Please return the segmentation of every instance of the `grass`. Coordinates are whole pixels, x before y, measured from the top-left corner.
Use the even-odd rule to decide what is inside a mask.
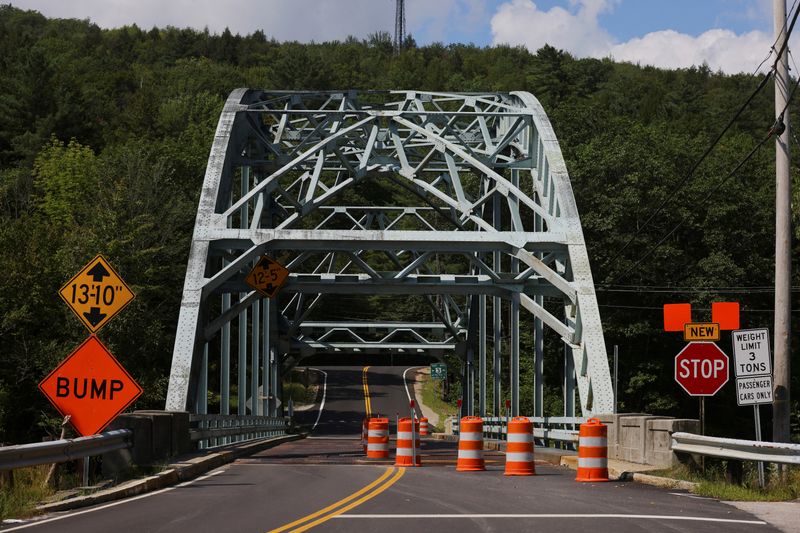
[[[0,492],[0,521],[10,518],[22,518],[37,514],[36,507],[40,502],[54,493],[53,489],[44,484],[50,465],[41,465],[13,470],[13,487],[3,486]]]
[[[295,405],[304,405],[313,404],[317,398],[318,386],[308,381],[308,374],[297,369],[293,369],[287,380],[283,382],[283,397],[287,402],[290,397]]]
[[[444,422],[447,416],[456,415],[458,410],[457,406],[441,400],[441,392],[442,382],[431,380],[428,374],[417,373],[417,378],[422,380],[422,395],[421,402],[427,407],[434,411],[439,417],[439,425],[433,428],[438,431],[443,431],[444,426]]]
[[[757,467],[755,462],[743,462],[741,470],[741,481],[737,482],[729,481],[726,477],[726,472],[737,462],[707,459],[705,472],[684,466],[649,473],[654,475],[667,477],[698,483],[693,492],[700,495],[727,501],[788,501],[800,498],[800,468],[790,467],[785,481],[780,480],[777,475],[775,465],[766,471],[767,485],[763,490],[758,485]]]

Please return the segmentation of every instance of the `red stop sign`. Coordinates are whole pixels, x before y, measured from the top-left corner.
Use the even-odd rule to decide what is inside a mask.
[[[690,396],[713,396],[726,384],[729,378],[729,358],[714,342],[691,342],[675,357],[675,379]]]

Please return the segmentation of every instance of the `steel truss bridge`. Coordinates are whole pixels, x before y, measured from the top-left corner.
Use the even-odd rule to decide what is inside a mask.
[[[567,170],[553,129],[539,102],[530,93],[445,93],[414,91],[291,92],[238,89],[231,93],[221,114],[207,166],[190,250],[165,408],[207,414],[209,391],[220,396],[219,413],[229,414],[232,372],[236,374],[238,414],[275,415],[280,406],[280,375],[313,354],[457,354],[462,361],[465,414],[501,413],[501,375],[508,375],[512,415],[520,414],[520,331],[526,329],[532,334],[534,416],[543,416],[544,356],[563,359],[564,416],[575,415],[575,389],[584,415],[612,412],[613,396],[605,346],[587,252]],[[244,283],[244,277],[264,253],[283,263],[292,273],[277,298],[264,299]],[[380,298],[388,312],[414,301],[420,307],[414,321],[390,321],[380,316],[352,318],[366,297]],[[556,353],[545,353],[544,332],[559,340]],[[494,381],[489,399],[487,378]]]

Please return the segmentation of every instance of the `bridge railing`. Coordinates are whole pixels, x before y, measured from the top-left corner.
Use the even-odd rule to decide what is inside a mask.
[[[788,464],[800,464],[800,444],[753,441],[705,436],[688,433],[678,432],[672,434],[672,451],[677,452],[729,459]]]
[[[568,448],[573,449],[578,441],[579,426],[587,419],[583,417],[527,417],[534,425],[533,433],[540,445],[551,447]],[[506,440],[509,417],[483,417],[483,433],[484,439],[493,440]],[[458,419],[452,419],[452,434],[458,434]]]
[[[134,448],[134,431],[127,429],[118,429],[91,436],[6,446],[0,446],[0,472],[37,465],[59,463],[101,455],[112,451]],[[224,415],[206,415],[190,414],[189,438],[202,449],[255,439],[286,435],[290,425],[290,419],[279,417]]]
[[[207,414],[191,414],[189,419],[190,423],[190,440],[198,444],[198,448],[204,449],[248,440],[285,435],[290,426],[291,419],[287,417],[254,416]]]
[[[132,431],[125,429],[119,429],[92,436],[7,446],[0,448],[0,471],[11,470],[25,467],[45,464],[60,463],[98,455],[117,450],[129,448],[132,446]]]

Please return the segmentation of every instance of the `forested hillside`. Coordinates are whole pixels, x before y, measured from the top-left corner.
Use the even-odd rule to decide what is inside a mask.
[[[620,410],[696,417],[697,404],[672,381],[673,359],[683,343],[679,335],[662,332],[661,304],[691,301],[697,319],[710,319],[711,301],[741,301],[743,327],[772,327],[774,223],[774,149],[771,140],[738,172],[720,184],[768,131],[774,120],[771,83],[761,92],[690,179],[678,188],[701,155],[757,86],[761,76],[727,76],[702,68],[668,71],[592,59],[577,59],[547,46],[533,54],[522,48],[451,45],[409,46],[395,58],[389,35],[320,44],[278,43],[259,31],[246,37],[175,28],[102,30],[88,21],[46,19],[37,13],[0,5],[0,442],[34,440],[57,426],[56,413],[35,385],[87,335],[57,295],[58,288],[99,252],[105,254],[138,296],[99,336],[146,390],[136,408],[162,408],[195,210],[211,140],[225,98],[236,86],[282,89],[414,89],[461,91],[529,91],[539,98],[552,120],[568,165],[592,263],[608,345],[620,346]],[[751,438],[752,410],[737,407],[730,384],[707,405],[709,416],[724,421],[714,432]],[[794,312],[793,435],[800,435],[800,313]],[[522,364],[522,382],[530,384],[530,351]],[[671,203],[645,228],[645,221],[667,198]],[[795,179],[795,228],[798,221],[800,183]],[[682,220],[683,224],[649,255],[648,251]],[[522,412],[531,405],[531,389],[522,391]],[[558,407],[558,390],[547,391],[552,407]],[[765,409],[765,428],[769,437],[769,409]],[[379,302],[363,312],[380,313]],[[800,286],[797,263],[792,286]],[[793,162],[800,160],[800,149],[794,147]],[[558,373],[557,361],[547,368]],[[796,238],[794,258],[800,257]]]

